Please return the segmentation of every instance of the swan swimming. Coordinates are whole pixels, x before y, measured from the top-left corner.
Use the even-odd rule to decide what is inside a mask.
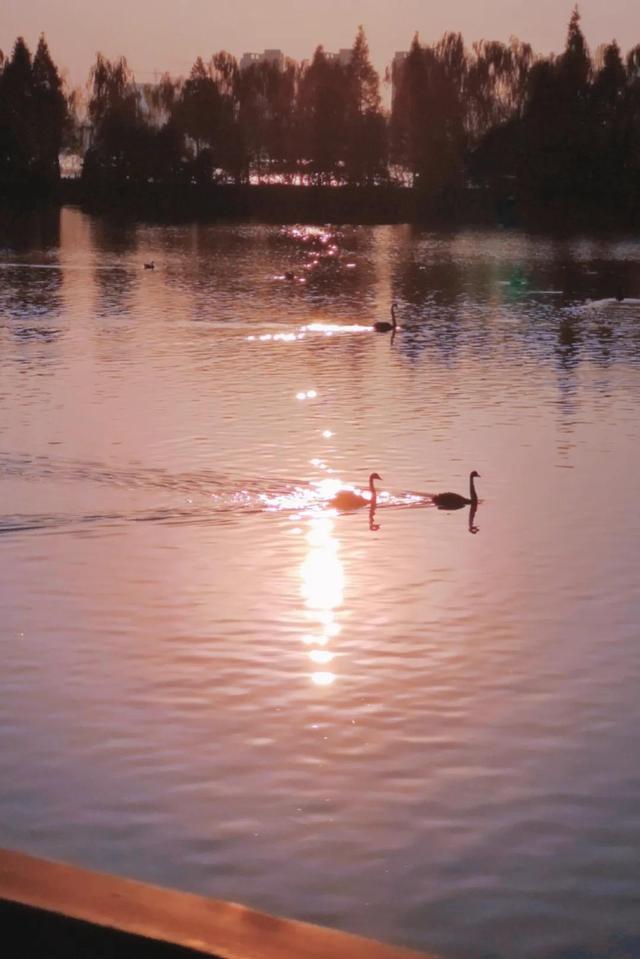
[[[376,472],[372,472],[369,477],[369,487],[371,494],[371,498],[366,498],[355,491],[346,489],[338,491],[333,498],[329,501],[329,505],[340,510],[345,510],[356,509],[364,506],[368,506],[375,510],[377,499],[377,492],[374,485],[374,480],[382,480],[381,476]]]
[[[397,328],[397,325],[395,313],[397,306],[395,302],[391,304],[391,312],[392,322],[384,321],[378,321],[373,324],[373,330],[377,332],[395,332]]]
[[[446,492],[434,495],[432,498],[433,503],[440,509],[445,509],[452,510],[461,508],[467,505],[477,506],[478,500],[474,482],[475,478],[480,478],[480,474],[475,470],[470,473],[470,497],[468,498],[456,493]]]

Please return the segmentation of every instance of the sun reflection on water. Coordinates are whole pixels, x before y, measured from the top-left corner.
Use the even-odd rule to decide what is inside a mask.
[[[330,672],[316,672],[311,674],[311,678],[314,683],[319,686],[327,686],[332,684],[336,678],[334,673]]]
[[[371,332],[372,325],[320,322],[315,322],[299,327],[298,332],[288,332],[253,334],[248,335],[244,338],[249,342],[264,343],[272,343],[276,342],[291,343],[304,339],[309,334],[319,334],[330,337],[336,334],[358,333]]]
[[[331,333],[351,333],[370,332],[372,327],[361,324],[342,324],[332,323],[314,322],[300,327],[301,332],[305,332],[322,333],[326,334]]]
[[[337,610],[342,606],[344,590],[344,568],[339,556],[339,543],[333,534],[336,516],[324,513],[310,518],[306,539],[308,547],[305,558],[300,567],[301,589],[307,612],[307,618],[314,623],[314,629],[303,636],[302,641],[308,646],[312,646],[307,655],[312,664],[326,666],[333,661],[335,654],[326,648],[331,638],[339,634],[340,626],[336,619]],[[310,677],[314,685],[327,686],[333,683],[336,677],[334,671],[324,670],[311,672]]]

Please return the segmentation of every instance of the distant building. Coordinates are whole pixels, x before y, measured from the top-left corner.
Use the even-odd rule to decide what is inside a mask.
[[[280,49],[265,49],[263,53],[258,53],[246,52],[242,55],[239,66],[242,71],[255,64],[264,63],[274,64],[281,70],[284,66],[284,55]]]
[[[261,62],[261,54],[255,53],[245,52],[242,56],[239,64],[240,70],[245,70],[251,66],[260,62]]]
[[[283,53],[280,49],[265,49],[262,53],[252,52],[245,52],[240,59],[239,66],[241,71],[245,70],[251,66],[260,63],[267,63],[274,64],[280,69],[284,69],[285,57]],[[325,51],[324,55],[327,61],[332,62],[337,62],[342,66],[346,66],[350,64],[352,57],[352,48],[342,48],[337,53]]]
[[[280,49],[266,49],[265,50],[262,56],[263,61],[274,64],[281,68],[284,66],[284,55]]]
[[[352,49],[342,48],[338,53],[326,51],[324,51],[325,59],[329,62],[338,63],[342,66],[346,66],[351,62],[352,54]]]

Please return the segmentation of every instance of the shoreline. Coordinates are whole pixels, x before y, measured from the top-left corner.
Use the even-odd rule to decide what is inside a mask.
[[[521,209],[513,197],[498,198],[488,189],[469,187],[456,196],[437,202],[413,188],[394,186],[305,186],[262,184],[251,185],[129,182],[117,184],[110,188],[92,188],[80,178],[67,178],[47,194],[25,188],[0,191],[0,224],[25,213],[76,207],[88,214],[111,217],[124,222],[137,221],[159,224],[242,222],[323,225],[410,225],[440,231],[460,230],[469,228],[513,230],[560,236],[591,234],[607,235],[634,232],[640,228],[640,215],[635,216],[633,203],[624,212],[597,204],[576,209],[565,199],[551,198],[547,204],[534,209]]]

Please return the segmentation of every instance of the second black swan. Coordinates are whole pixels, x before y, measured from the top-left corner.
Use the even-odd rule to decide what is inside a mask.
[[[470,473],[470,497],[468,498],[456,493],[446,492],[434,495],[431,499],[437,507],[441,509],[458,509],[468,505],[477,506],[478,500],[474,482],[475,478],[480,478],[480,474],[475,470]]]

